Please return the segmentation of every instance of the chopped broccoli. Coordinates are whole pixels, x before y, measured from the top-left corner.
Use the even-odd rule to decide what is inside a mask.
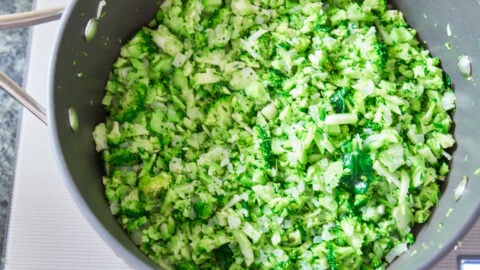
[[[151,31],[152,38],[153,40],[158,46],[160,48],[166,53],[174,57],[179,53],[183,51],[183,44],[178,39],[178,38],[173,35],[167,27],[163,25],[159,25],[157,30],[155,31]]]
[[[374,48],[378,56],[378,61],[377,59],[376,63],[381,69],[384,69],[385,68],[388,57],[388,53],[387,48],[385,44],[381,42],[377,42],[374,46]]]
[[[348,92],[347,89],[343,88],[337,90],[334,95],[330,98],[330,100],[333,106],[336,113],[343,113],[347,112],[347,100],[346,100]]]
[[[146,175],[141,178],[140,179],[138,184],[139,190],[146,194],[150,196],[158,196],[160,191],[166,190],[168,187],[172,179],[171,175],[165,172],[159,174],[154,176],[150,176]]]
[[[450,149],[456,143],[451,132],[456,101],[450,78],[441,71],[439,59],[430,57],[399,12],[388,8],[385,0],[329,0],[325,2],[286,0],[168,0],[161,3],[155,21],[140,29],[121,49],[120,56],[114,63],[102,102],[107,112],[106,120],[95,127],[92,136],[104,162],[103,184],[111,212],[144,252],[156,263],[166,261],[176,269],[384,269],[414,241],[413,226],[426,222],[441,196],[439,182],[444,180],[449,171]]]
[[[212,215],[213,211],[213,210],[209,204],[202,202],[198,202],[194,204],[193,207],[197,216],[202,219],[207,219]]]
[[[264,128],[258,126],[257,125],[255,129],[258,134],[258,138],[260,141],[259,145],[260,149],[261,155],[266,164],[267,168],[271,168],[274,166],[275,162],[274,156],[272,150],[272,145],[271,138],[268,131]]]
[[[229,24],[232,13],[231,9],[225,8],[217,8],[219,9],[215,9],[215,10],[209,18],[208,16],[208,26],[212,28],[212,29],[221,24]]]
[[[219,265],[220,269],[225,270],[230,269],[230,266],[234,263],[235,259],[234,260],[234,255],[228,244],[224,244],[218,248],[213,251],[215,256],[216,261],[218,262],[218,267]]]
[[[268,82],[270,87],[272,87],[275,92],[280,92],[283,88],[283,83],[286,79],[286,76],[279,71],[279,70],[271,68],[271,69],[268,70]]]
[[[212,126],[217,125],[225,127],[232,125],[233,121],[232,116],[233,110],[231,106],[231,99],[228,95],[220,98],[213,104],[209,107],[206,115],[205,122],[204,120],[205,125]]]
[[[338,268],[337,262],[336,259],[336,250],[333,243],[328,243],[327,248],[327,250],[326,259],[329,265],[330,269],[335,270],[339,269]]]
[[[131,85],[127,93],[120,97],[118,102],[115,106],[111,108],[112,115],[115,115],[115,120],[121,123],[124,122],[132,121],[138,114],[144,110],[145,106],[145,100],[147,93],[147,86],[140,82]]]
[[[132,39],[127,46],[122,47],[121,52],[121,56],[127,58],[133,57],[137,58],[144,57],[153,57],[158,51],[158,47],[153,40],[152,34],[148,28],[142,28]]]
[[[105,152],[104,159],[106,162],[112,166],[118,167],[119,166],[127,166],[131,165],[138,164],[140,160],[138,153],[133,153],[130,149],[124,148],[119,148],[117,149],[113,149],[112,148],[111,153]]]

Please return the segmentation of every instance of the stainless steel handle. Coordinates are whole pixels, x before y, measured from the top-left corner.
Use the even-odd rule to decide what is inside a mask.
[[[53,8],[33,11],[0,16],[0,30],[27,27],[59,19],[64,11],[64,7]],[[0,71],[0,87],[4,88],[8,93],[45,124],[47,124],[47,117],[45,108],[42,106],[26,92],[14,81],[4,73]]]
[[[45,124],[47,124],[47,117],[45,108],[41,105],[26,92],[14,81],[4,73],[0,71],[0,87],[2,87],[14,98],[19,102],[27,109],[31,112],[40,120]]]
[[[55,7],[57,8],[52,8],[27,12],[5,15],[0,15],[0,30],[18,28],[31,26],[59,19],[61,17],[64,7]]]

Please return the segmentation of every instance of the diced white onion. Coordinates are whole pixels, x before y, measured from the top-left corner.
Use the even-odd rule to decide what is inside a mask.
[[[458,201],[463,195],[465,191],[468,180],[468,179],[465,175],[462,180],[458,183],[454,190],[454,201]]]
[[[458,65],[460,72],[465,78],[470,79],[471,77],[471,61],[469,56],[465,55],[460,55],[458,58]]]
[[[338,113],[340,114],[327,115],[325,118],[325,124],[330,125],[336,125],[349,124],[353,124],[357,122],[358,120],[358,118],[356,114],[350,113]]]
[[[390,251],[386,256],[385,258],[388,263],[391,263],[394,259],[402,254],[408,250],[407,246],[405,243],[401,243],[390,250]]]

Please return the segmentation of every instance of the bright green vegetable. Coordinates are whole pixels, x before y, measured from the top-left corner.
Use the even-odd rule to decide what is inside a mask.
[[[439,61],[422,48],[400,12],[387,9],[385,0],[348,1],[344,0],[311,1],[271,0],[167,0],[161,5],[155,21],[138,32],[123,48],[114,65],[103,102],[108,113],[107,120],[96,127],[93,136],[105,163],[105,192],[113,213],[143,251],[156,262],[182,269],[383,269],[396,257],[404,252],[414,240],[411,228],[416,224],[427,221],[440,196],[439,182],[448,172],[448,149],[456,143],[450,132],[455,101],[449,78],[439,67]]]

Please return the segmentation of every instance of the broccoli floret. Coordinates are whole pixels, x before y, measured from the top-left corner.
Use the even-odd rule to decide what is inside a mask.
[[[336,259],[336,255],[335,248],[333,243],[329,242],[327,245],[327,251],[326,258],[327,262],[329,265],[331,270],[336,270],[338,269],[338,265]]]
[[[183,11],[183,16],[185,23],[184,29],[186,34],[192,34],[194,33],[199,30],[196,28],[201,20],[201,17],[204,7],[202,4],[202,1],[196,0],[189,0],[184,4]]]
[[[364,130],[369,130],[377,132],[381,131],[383,129],[383,125],[380,123],[375,122],[370,120],[368,120],[364,126],[363,125]]]
[[[272,149],[272,142],[271,137],[268,130],[259,126],[256,126],[255,129],[257,133],[258,138],[261,142],[259,143],[261,155],[264,161],[267,168],[272,168],[275,164],[275,160]]]
[[[264,60],[272,58],[275,52],[276,41],[275,40],[270,32],[267,32],[262,35],[258,38],[256,42],[258,46],[258,50],[260,54]]]
[[[231,94],[231,92],[229,88],[227,83],[222,81],[220,81],[213,84],[212,85],[212,89],[211,89],[213,93],[212,94],[216,95],[220,94],[221,95],[227,95]]]
[[[135,164],[137,164],[140,162],[140,158],[138,154],[139,153],[133,153],[130,149],[126,148],[119,148],[115,149],[112,149],[110,154],[108,151],[103,152],[104,154],[104,159],[107,164],[116,167],[123,166],[127,166]]]
[[[204,220],[208,219],[212,214],[213,212],[213,210],[209,204],[202,202],[195,202],[193,206],[195,212],[198,217]]]
[[[215,9],[215,10],[212,15],[208,18],[208,24],[207,26],[214,29],[217,25],[221,24],[225,24],[228,25],[232,14],[232,10],[225,8],[218,8],[220,9]]]
[[[123,140],[124,140],[124,136],[121,134],[120,127],[119,123],[116,121],[114,121],[110,130],[108,134],[107,135],[107,140],[109,145],[112,146],[116,146],[120,145]]]
[[[232,125],[233,121],[232,117],[233,109],[231,106],[231,96],[224,96],[219,98],[216,102],[209,107],[204,121],[205,125],[211,126],[215,126],[217,125],[223,127],[227,127]]]
[[[380,69],[384,69],[386,65],[386,63],[388,59],[388,51],[386,45],[382,42],[378,41],[380,42],[375,43],[374,46],[375,51],[378,57],[378,58],[375,62],[378,66]]]
[[[268,72],[268,83],[271,88],[276,92],[279,92],[283,90],[283,84],[284,82],[287,78],[283,73],[276,69],[270,68]]]
[[[313,33],[321,33],[322,35],[330,33],[332,30],[332,26],[327,24],[322,23],[317,25],[316,25],[313,31],[315,32]]]
[[[414,197],[414,207],[418,209],[415,212],[415,221],[418,223],[423,223],[427,220],[431,213],[431,208],[437,204],[439,200],[440,196],[440,189],[437,183],[433,182],[426,186],[422,187],[419,194]]]
[[[220,247],[214,250],[213,253],[214,253],[216,262],[217,262],[220,269],[224,270],[228,270],[235,260],[234,255],[231,249],[228,244],[225,244]]]
[[[144,27],[121,49],[121,56],[127,58],[139,58],[143,56],[150,58],[154,57],[158,51],[158,47],[153,40],[151,32],[152,30]]]
[[[124,214],[129,217],[137,217],[145,212],[144,205],[140,200],[139,197],[139,190],[137,189],[132,189],[128,195],[123,198],[122,199],[120,205],[120,212]]]
[[[172,175],[168,173],[164,172],[161,173],[154,176],[145,175],[141,178],[140,179],[138,184],[139,190],[148,196],[154,197],[156,196],[162,191],[166,190],[172,180]]]
[[[131,121],[135,119],[139,112],[143,111],[145,107],[145,101],[147,93],[147,86],[141,82],[136,82],[129,88],[127,92],[120,96],[117,103],[112,106],[111,110],[111,114],[115,120],[121,123]]]

